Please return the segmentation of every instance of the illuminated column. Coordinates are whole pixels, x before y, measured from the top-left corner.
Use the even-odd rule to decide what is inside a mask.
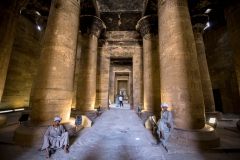
[[[89,111],[94,110],[95,105],[96,91],[96,82],[97,60],[97,55],[98,39],[100,35],[104,32],[106,28],[105,25],[102,20],[97,17],[89,15],[83,15],[80,20],[81,32],[83,36],[82,52],[80,60],[79,74],[77,90],[76,109],[79,111]]]
[[[219,136],[212,127],[205,125],[204,104],[201,82],[196,49],[194,37],[189,13],[187,0],[158,0],[158,23],[160,54],[161,95],[161,101],[165,103],[169,104],[169,109],[173,113],[175,129],[168,140],[181,145],[189,145],[199,147],[216,147],[220,145]]]
[[[0,102],[2,97],[2,96],[4,89],[7,73],[10,57],[14,40],[16,24],[20,13],[20,11],[28,2],[28,0],[9,0],[5,2],[0,1],[0,18],[1,16],[0,25],[0,73]]]
[[[133,71],[129,72],[129,81],[130,85],[129,83],[130,89],[130,93],[129,97],[130,109],[133,110],[134,109],[133,106],[133,72],[131,72]]]
[[[37,57],[40,57],[41,51],[43,46],[45,33],[46,29],[47,21],[47,17],[43,16],[39,16],[36,20],[37,25],[40,27],[40,36],[39,40],[38,45]],[[36,75],[34,75],[34,79],[32,85],[30,94],[29,107],[30,108],[25,108],[25,113],[27,109],[28,111],[32,106],[32,102],[33,102],[32,100],[34,91],[35,81],[36,77],[37,79]]]
[[[70,119],[70,114],[72,99],[73,80],[76,52],[77,39],[79,23],[79,12],[80,4],[74,0],[67,1],[63,0],[53,0],[51,5],[50,14],[48,19],[48,23],[46,28],[45,37],[43,45],[39,62],[37,77],[35,83],[33,94],[32,102],[31,123],[38,124],[52,124],[52,118],[56,116],[62,117],[62,122],[66,122]]]
[[[209,18],[208,17],[206,14],[199,14],[201,15],[196,15],[192,17],[191,18],[193,30],[195,41],[197,53],[199,68],[201,78],[201,82],[202,86],[205,109],[207,120],[211,117],[212,118],[222,119],[222,113],[220,112],[215,112],[215,107],[213,94],[210,76],[209,73],[207,62],[205,51],[205,48],[203,38],[202,36],[204,31],[204,27],[205,27],[207,23]]]
[[[72,0],[52,0],[48,21],[45,33],[45,37],[39,61],[38,70],[36,77],[32,100],[31,118],[30,123],[22,123],[14,132],[14,139],[19,145],[40,147],[42,144],[42,140],[48,126],[53,124],[53,118],[57,116],[61,117],[62,119],[61,123],[63,123],[71,136],[76,130],[70,121],[70,115],[72,100],[73,83],[75,60],[76,55],[77,39],[79,27],[79,23],[80,1]]]
[[[158,26],[157,15],[149,15],[140,19],[137,24],[136,29],[141,32],[141,36],[143,37],[143,78],[144,76],[143,83],[143,95],[144,111],[149,112],[160,112],[160,102],[161,104],[160,98],[159,83],[160,85],[159,74],[159,63],[158,42]]]
[[[205,126],[204,107],[203,97],[201,85],[200,75],[198,67],[198,63],[196,50],[195,43],[188,9],[187,0],[168,0],[165,4],[159,3],[159,33],[160,53],[161,89],[162,95],[161,93],[162,102],[168,103],[174,115],[176,127],[180,128],[189,129],[200,129]]]
[[[240,4],[239,0],[231,0],[226,2],[225,14],[225,18],[227,23],[227,27],[228,33],[230,39],[233,55],[235,66],[237,78],[239,91],[240,93],[240,15]]]
[[[133,81],[132,83],[133,85],[133,109],[136,111],[138,111],[138,107],[143,108],[143,61],[142,52],[142,48],[135,48],[136,52],[133,55],[132,62],[133,60],[133,67],[132,69],[133,73],[132,77]]]

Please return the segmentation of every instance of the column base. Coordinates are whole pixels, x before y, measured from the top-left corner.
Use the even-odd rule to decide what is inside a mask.
[[[140,117],[143,118],[148,118],[150,116],[156,116],[158,120],[160,117],[160,113],[162,112],[152,112],[144,110],[142,110],[139,114]]]
[[[207,125],[204,125],[206,126],[202,129],[184,130],[185,129],[174,128],[174,129],[171,134],[168,141],[176,144],[184,146],[197,148],[200,149],[215,148],[220,146],[220,138],[217,132],[211,126]]]
[[[240,131],[240,120],[238,121],[237,121],[236,125],[238,130]]]
[[[78,115],[84,115],[88,117],[94,117],[98,116],[98,113],[96,109],[92,110],[84,111],[75,110],[72,110],[71,113],[71,117],[76,117]]]
[[[216,111],[212,112],[205,112],[206,120],[210,119],[211,118],[216,118],[217,120],[221,120],[222,118],[222,112]]]
[[[7,123],[7,116],[3,115],[0,115],[0,126],[1,126]]]
[[[43,143],[44,135],[49,126],[36,126],[29,123],[31,122],[27,121],[22,123],[18,126],[19,127],[15,129],[13,139],[16,143],[18,145],[28,147],[36,147],[41,148]],[[77,132],[76,127],[74,124],[75,120],[74,118],[70,118],[70,122],[65,124],[62,124],[69,134],[69,136],[75,136]]]

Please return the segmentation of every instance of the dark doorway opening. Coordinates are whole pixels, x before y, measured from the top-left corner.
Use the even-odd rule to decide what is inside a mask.
[[[223,112],[222,102],[220,89],[213,89],[214,100],[215,104],[215,111]]]

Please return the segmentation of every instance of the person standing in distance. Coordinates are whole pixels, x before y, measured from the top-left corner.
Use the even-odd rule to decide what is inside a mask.
[[[120,108],[122,104],[122,107],[124,107],[123,104],[123,99],[122,95],[119,96]]]

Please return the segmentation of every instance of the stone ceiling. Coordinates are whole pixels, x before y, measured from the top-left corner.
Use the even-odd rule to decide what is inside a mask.
[[[135,27],[137,23],[140,18],[146,15],[153,14],[157,14],[157,4],[158,0],[81,0],[81,15],[85,15],[85,14],[98,16],[103,20],[106,25],[108,31],[135,31]],[[218,17],[219,11],[223,15],[221,0],[189,0],[188,5],[189,3],[189,10],[191,15],[205,12],[207,8],[212,8],[213,10],[209,15],[211,20],[211,16],[214,20],[214,18]],[[47,20],[48,15],[50,10],[51,0],[31,0],[24,10],[23,9],[21,13],[26,16],[35,23],[37,18],[39,17],[39,14]],[[216,14],[212,14],[215,11]]]

